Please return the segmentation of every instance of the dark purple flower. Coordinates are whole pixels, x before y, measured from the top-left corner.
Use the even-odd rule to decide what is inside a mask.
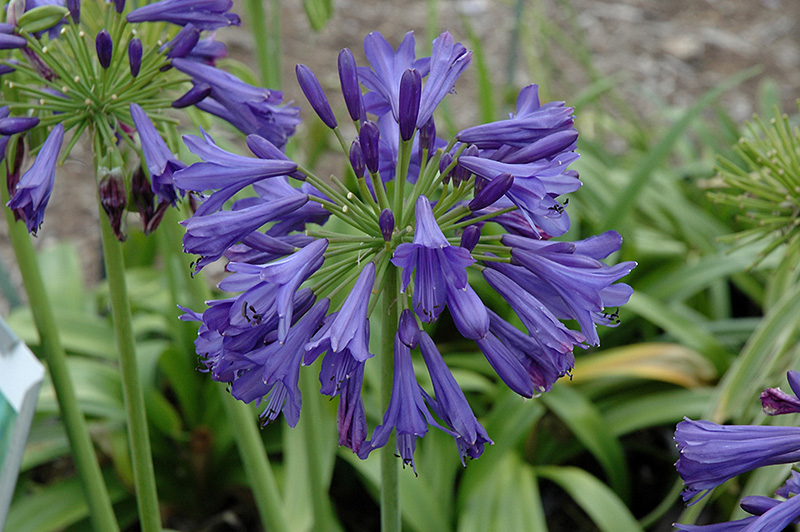
[[[18,35],[9,34],[5,33],[0,33],[0,50],[14,49],[18,48],[22,48],[26,46],[27,42],[25,38]]]
[[[296,76],[301,89],[314,110],[326,126],[332,129],[336,128],[338,124],[328,101],[316,77],[310,69],[305,65],[299,63],[296,67]]]
[[[179,160],[171,152],[143,109],[138,104],[134,103],[130,107],[130,113],[139,135],[146,164],[151,177],[153,192],[157,195],[160,202],[165,202],[175,205],[177,198],[177,194],[173,178],[175,173],[187,167]]]
[[[143,230],[144,234],[149,234],[157,228],[170,204],[169,202],[159,201],[157,205],[154,205],[156,196],[152,189],[150,182],[146,178],[143,168],[140,166],[134,170],[131,180],[131,194],[133,202],[136,206],[142,220]]]
[[[295,324],[289,329],[285,341],[274,341],[253,350],[242,356],[243,362],[238,370],[239,374],[231,384],[231,395],[245,403],[266,401],[266,406],[260,416],[265,424],[277,418],[278,414],[282,411],[288,425],[294,428],[299,420],[301,405],[301,394],[299,388],[299,372],[303,356],[303,346],[319,326],[328,308],[328,300],[322,300],[312,308]]]
[[[66,6],[69,11],[71,17],[74,24],[80,24],[80,11],[81,5],[80,0],[66,0]]]
[[[695,421],[687,419],[676,426],[675,437],[680,454],[676,468],[686,487],[682,494],[685,501],[700,493],[707,491],[738,475],[762,466],[794,462],[800,459],[800,428],[779,426],[720,425],[705,420]]]
[[[338,58],[338,70],[343,97],[349,114],[353,122],[365,119],[365,112],[362,100],[355,59],[352,53],[347,47],[340,51]]]
[[[517,102],[517,114],[509,119],[471,127],[463,130],[456,135],[458,141],[477,145],[480,149],[493,148],[498,148],[504,145],[525,148],[535,142],[556,132],[571,129],[573,122],[572,108],[564,106],[564,102],[551,102],[540,106],[537,85],[529,85],[520,91]]]
[[[7,116],[0,119],[0,135],[4,135],[8,136],[26,131],[35,127],[39,124],[39,118],[35,117],[11,117]]]
[[[121,242],[125,240],[122,224],[127,204],[127,196],[121,169],[117,168],[111,170],[101,169],[101,176],[98,184],[100,203],[107,215],[111,226],[117,239]]]
[[[216,61],[227,56],[227,49],[224,43],[215,40],[213,36],[200,39],[196,45],[185,58],[194,61],[200,62],[211,66],[215,65]]]
[[[416,130],[417,116],[419,112],[421,89],[421,77],[418,71],[414,69],[409,69],[404,72],[401,78],[400,84],[398,110],[399,115],[398,120],[400,135],[403,141],[409,141],[413,137]]]
[[[113,52],[113,44],[111,36],[105,28],[96,35],[96,50],[99,64],[103,69],[107,69],[110,65]]]
[[[786,529],[786,527],[800,519],[800,497],[795,496],[783,501],[761,497],[745,497],[742,501],[742,507],[749,512],[753,511],[760,512],[755,515],[740,520],[707,525],[688,525],[676,523],[674,526],[679,530],[687,532],[778,532]],[[760,499],[756,503],[755,499]],[[755,508],[751,507],[755,503]]]
[[[379,217],[379,226],[381,230],[381,233],[385,241],[391,241],[395,226],[395,219],[393,213],[388,209],[384,209],[381,213]]]
[[[399,118],[399,95],[400,81],[403,74],[407,69],[414,68],[418,70],[421,76],[425,76],[429,69],[429,58],[422,59],[417,61],[415,57],[415,44],[413,32],[407,32],[396,52],[380,33],[372,32],[364,38],[364,48],[365,54],[372,68],[362,67],[358,68],[359,77],[364,86],[370,91],[363,96],[366,110],[378,116],[385,114],[391,111],[396,123]]]
[[[192,51],[199,41],[200,33],[200,29],[193,24],[189,23],[181,29],[175,37],[161,47],[161,51],[166,50],[166,57],[171,59],[178,58],[184,58]]]
[[[312,363],[318,355],[326,351],[337,353],[349,352],[353,359],[357,362],[363,362],[373,356],[369,351],[368,341],[369,333],[369,321],[367,317],[367,310],[371,292],[375,278],[375,265],[371,261],[362,270],[353,288],[347,297],[340,310],[330,316],[329,320],[311,340],[306,346],[307,353],[306,364]]]
[[[403,243],[396,248],[392,261],[394,265],[403,269],[402,278],[402,291],[406,290],[411,280],[412,271],[416,271],[412,302],[415,313],[425,322],[434,322],[447,304],[459,332],[467,338],[473,339],[482,338],[488,331],[489,319],[485,308],[476,294],[468,284],[466,267],[475,262],[468,250],[450,245],[436,222],[428,199],[421,195],[416,202],[416,222],[413,243]]]
[[[126,0],[113,0],[115,11],[120,14],[124,11]]]
[[[468,203],[468,207],[472,210],[481,210],[493,204],[505,194],[513,185],[514,179],[512,175],[508,173],[503,173],[491,180],[488,185],[484,186],[479,192],[476,192],[474,199]]]
[[[201,158],[203,162],[195,163],[174,175],[175,185],[184,190],[191,190],[200,192],[208,190],[218,190],[222,195],[219,200],[213,196],[205,202],[213,201],[218,204],[215,210],[242,188],[263,179],[290,174],[297,169],[296,163],[281,159],[266,159],[247,157],[233,154],[218,147],[210,136],[203,131],[203,138],[187,135],[182,138],[190,150]]]
[[[529,278],[525,273],[501,266],[503,272],[543,302],[561,318],[577,320],[587,341],[594,345],[599,345],[599,338],[596,331],[595,323],[611,324],[603,313],[604,308],[620,306],[626,303],[632,291],[628,285],[613,285],[621,278],[628,274],[637,264],[631,261],[608,266],[599,261],[619,249],[623,238],[614,231],[607,232],[578,242],[550,242],[513,235],[504,235],[501,242],[510,247],[514,263],[522,266],[533,275]]]
[[[181,97],[172,102],[171,106],[174,108],[184,108],[198,103],[208,96],[209,96],[212,90],[210,86],[206,83],[200,83],[195,85]]]
[[[564,324],[559,321],[545,303],[541,301],[507,276],[496,269],[487,268],[483,272],[484,277],[492,288],[500,294],[519,317],[530,334],[539,342],[562,353],[571,352],[574,346],[583,343],[585,339],[583,335],[577,332],[569,330]]]
[[[127,21],[133,23],[162,21],[180,25],[185,25],[190,23],[203,30],[211,30],[230,25],[240,25],[240,20],[238,16],[229,12],[232,6],[232,0],[162,0],[134,10],[127,15]]]
[[[256,134],[265,138],[280,148],[283,147],[299,122],[299,108],[282,104],[283,96],[281,92],[249,85],[233,75],[209,65],[185,58],[172,59],[172,65],[182,72],[192,77],[195,84],[205,83],[212,87],[210,95],[196,104],[197,107],[229,122],[245,134]]]
[[[481,233],[481,228],[477,225],[468,225],[464,230],[461,237],[460,246],[468,251],[472,252],[479,241]]]
[[[797,394],[800,393],[800,373],[791,369],[787,374],[787,378],[794,395],[790,395],[778,388],[770,388],[761,393],[761,401],[764,412],[768,415],[776,415],[800,412],[800,399]]]
[[[448,93],[452,92],[457,79],[470,63],[472,53],[467,51],[463,45],[454,42],[453,38],[449,32],[444,32],[433,41],[432,54],[430,60],[430,71],[422,91],[417,123],[417,127],[421,127],[431,119],[436,108],[442,100]]]
[[[180,223],[186,228],[186,233],[183,238],[184,252],[201,256],[194,266],[196,272],[206,265],[219,259],[229,247],[268,222],[281,217],[305,204],[308,200],[306,195],[300,194],[293,197],[283,198],[272,201],[263,201],[256,205],[232,211],[221,211],[203,216],[195,216]]]
[[[483,427],[477,420],[468,403],[464,394],[442,358],[433,341],[424,330],[419,335],[419,346],[432,381],[435,396],[435,400],[423,392],[426,400],[433,412],[444,421],[446,426],[450,428],[455,435],[455,440],[461,456],[463,465],[465,456],[475,459],[481,456],[485,444],[493,443]]]
[[[58,124],[52,129],[40,150],[32,166],[22,176],[14,191],[10,191],[12,195],[7,205],[11,209],[19,209],[25,221],[28,231],[35,235],[42,223],[45,209],[49,200],[54,182],[56,165],[59,151],[63,142],[64,132],[64,124]]]
[[[366,168],[366,164],[360,142],[359,138],[355,138],[351,144],[349,155],[349,160],[356,178],[360,178],[364,177],[364,173]]]
[[[394,364],[393,383],[390,402],[383,418],[382,424],[376,427],[371,438],[357,453],[360,458],[365,459],[373,450],[383,447],[387,442],[392,431],[396,429],[396,452],[402,459],[404,465],[411,465],[416,474],[413,458],[417,439],[425,436],[429,424],[438,427],[450,434],[456,435],[438,425],[429,412],[415,376],[409,347],[402,342],[397,333],[394,344]]]
[[[339,444],[350,448],[353,452],[358,453],[367,436],[368,432],[365,411],[361,391],[364,374],[364,362],[356,363],[345,379],[339,390],[339,405],[337,411],[337,425],[339,436]]]
[[[360,144],[367,169],[371,173],[375,173],[379,171],[380,157],[379,145],[380,139],[380,130],[374,122],[370,121],[366,121],[362,124],[359,136]]]
[[[140,71],[143,52],[141,40],[135,37],[130,42],[128,48],[128,55],[130,71],[133,77],[137,77]]]
[[[302,283],[322,265],[324,252],[327,248],[327,239],[316,240],[285,258],[264,265],[241,265],[241,267],[250,268],[255,267],[260,269],[259,275],[262,280],[271,284],[276,287],[276,306],[278,317],[277,337],[279,342],[284,342],[292,320],[294,296]],[[228,271],[238,271],[236,263],[231,263],[228,267]]]
[[[497,202],[498,208],[516,204],[536,235],[540,236],[540,230],[551,236],[558,236],[565,233],[569,226],[569,220],[562,206],[555,201],[554,197],[578,190],[582,184],[577,178],[569,173],[567,166],[579,157],[572,152],[565,152],[550,160],[546,159],[527,164],[510,164],[478,156],[463,155],[459,157],[457,166],[486,179],[493,180],[506,173],[514,177],[513,183],[505,195],[510,201],[508,205]]]

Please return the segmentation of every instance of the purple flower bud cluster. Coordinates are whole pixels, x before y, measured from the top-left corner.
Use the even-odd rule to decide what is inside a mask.
[[[617,313],[605,310],[626,304],[633,290],[619,281],[636,266],[631,260],[610,266],[602,262],[620,249],[622,238],[615,231],[573,242],[555,242],[549,238],[566,233],[570,223],[560,196],[576,191],[582,184],[568,165],[577,158],[572,109],[560,102],[541,105],[535,84],[522,89],[512,118],[463,130],[451,142],[438,138],[434,112],[469,63],[472,55],[447,32],[435,39],[431,57],[416,58],[413,33],[407,33],[397,51],[377,32],[363,40],[369,66],[359,66],[348,48],[337,56],[343,105],[356,130],[338,119],[317,77],[304,65],[296,66],[297,82],[317,116],[337,134],[355,180],[321,179],[280,152],[282,143],[260,130],[249,130],[248,145],[255,157],[244,157],[219,149],[210,137],[183,137],[187,145],[202,161],[174,172],[172,184],[204,198],[193,218],[185,221],[184,251],[198,255],[195,271],[224,256],[229,274],[218,286],[232,297],[209,302],[203,313],[187,311],[183,319],[201,322],[196,348],[203,368],[216,380],[229,383],[234,398],[266,404],[261,418],[271,422],[282,410],[289,425],[297,423],[301,401],[296,383],[299,368],[321,358],[319,374],[321,394],[340,397],[337,416],[340,442],[363,458],[384,445],[395,431],[398,455],[411,467],[417,442],[432,426],[453,437],[461,457],[478,458],[490,440],[434,342],[438,335],[459,336],[487,359],[501,381],[526,398],[545,392],[574,367],[574,349],[600,344],[596,325],[615,326]],[[171,64],[194,79],[197,92],[209,90],[216,114],[230,100],[246,101],[251,111],[268,102],[271,95],[185,59],[174,59]],[[361,391],[366,366],[373,357],[392,364],[391,400],[370,437]],[[395,341],[377,353],[370,352],[371,314],[385,300],[398,310],[384,319],[382,338]],[[484,303],[474,285],[484,281],[508,303],[494,310]],[[414,369],[415,358],[428,369],[430,388],[420,387]],[[525,329],[514,327],[509,310],[517,315]],[[236,194],[247,186],[254,192],[238,200]],[[454,331],[441,329],[444,314]]]
[[[675,439],[680,454],[675,466],[685,485],[682,495],[685,502],[694,499],[690,504],[694,504],[716,487],[739,475],[764,466],[779,464],[788,464],[800,461],[800,427],[785,426],[733,425],[719,425],[710,421],[686,419],[676,426]],[[758,496],[744,497],[740,503],[742,508],[752,515],[740,520],[710,525],[692,525],[676,524],[677,529],[689,532],[781,530],[800,518],[800,474],[792,470],[791,477],[775,493],[780,499]],[[776,415],[800,412],[800,373],[793,370],[788,372],[787,376],[793,395],[774,388],[767,389],[761,395],[762,407],[767,415]]]

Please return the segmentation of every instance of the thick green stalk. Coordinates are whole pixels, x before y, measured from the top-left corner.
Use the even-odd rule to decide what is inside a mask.
[[[142,532],[161,532],[161,523],[143,393],[136,358],[130,308],[127,292],[124,261],[121,244],[116,238],[105,212],[99,207],[103,253],[109,286],[112,314],[120,361],[120,366],[126,410],[135,488],[141,528]]]
[[[269,23],[276,17],[280,17],[280,3],[272,4],[269,22],[263,6],[263,0],[247,0],[245,3],[248,17],[250,22],[251,33],[253,37],[256,57],[260,74],[259,78],[262,84],[267,87],[280,87],[280,59],[279,50],[272,50],[280,42],[269,38],[268,29],[273,31],[275,24]]]
[[[389,266],[386,275],[383,285],[383,316],[381,336],[381,403],[382,411],[387,411],[391,397],[394,371],[394,338],[397,330],[398,316],[398,296],[396,268]],[[399,487],[399,463],[395,456],[396,442],[396,436],[393,432],[385,446],[380,450],[381,460],[381,491],[380,495],[381,515],[381,532],[401,532],[400,498]]]
[[[277,483],[273,473],[251,409],[243,403],[234,399],[225,391],[225,387],[221,385],[218,387],[228,420],[232,427],[235,441],[246,472],[263,525],[272,532],[291,532],[284,510]]]
[[[81,480],[93,527],[98,532],[116,532],[119,528],[94,450],[86,423],[77,401],[76,393],[67,368],[66,357],[60,338],[51,304],[45,288],[33,246],[24,224],[15,222],[12,211],[4,208],[8,229],[32,312],[45,354],[45,358],[56,395],[76,467]],[[3,205],[10,199],[6,187],[2,185],[0,190]],[[6,165],[1,164],[0,178],[5,183]]]

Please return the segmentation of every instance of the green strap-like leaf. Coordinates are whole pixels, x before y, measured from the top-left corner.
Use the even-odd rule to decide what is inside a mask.
[[[643,532],[642,528],[624,504],[609,487],[590,474],[579,468],[571,467],[544,466],[535,468],[535,472],[538,476],[554,482],[567,492],[574,501],[585,511],[602,532]]]

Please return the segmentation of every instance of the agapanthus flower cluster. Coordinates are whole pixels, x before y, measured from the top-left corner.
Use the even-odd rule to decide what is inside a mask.
[[[747,124],[746,133],[733,148],[741,162],[735,162],[720,157],[716,168],[723,186],[709,194],[715,202],[728,205],[738,210],[738,217],[747,227],[738,232],[722,237],[721,241],[742,245],[758,241],[765,246],[757,256],[758,262],[775,250],[782,247],[785,256],[794,256],[800,249],[800,168],[797,163],[797,154],[800,149],[800,131],[790,125],[788,117],[776,110],[774,117],[767,122],[756,116],[752,122]]]
[[[119,240],[124,238],[126,210],[139,210],[145,233],[157,227],[166,209],[175,204],[183,193],[173,184],[173,174],[187,165],[179,161],[164,138],[178,138],[173,129],[178,122],[171,109],[194,105],[226,120],[246,134],[257,133],[282,147],[299,122],[299,108],[282,105],[282,93],[252,86],[215,66],[215,61],[226,55],[225,45],[214,39],[214,29],[240,23],[238,16],[230,12],[233,0],[164,0],[130,10],[125,1],[13,0],[8,4],[7,22],[0,25],[0,71],[3,95],[0,110],[0,160],[7,160],[9,200],[8,205],[34,235],[40,228],[53,186],[56,166],[64,161],[85,132],[91,141],[94,168],[101,204]],[[25,164],[26,147],[35,158],[32,164]]]
[[[686,485],[682,495],[685,501],[695,498],[694,502],[705,496],[714,488],[739,475],[764,466],[800,462],[800,426],[720,425],[707,421],[694,421],[687,419],[676,426],[675,437],[680,455],[675,467]],[[758,496],[743,497],[740,506],[752,516],[740,520],[710,525],[693,525],[675,524],[678,529],[690,532],[777,532],[800,520],[800,497],[795,496],[800,492],[800,473],[792,470],[792,475],[775,494],[777,498]],[[789,371],[787,377],[793,394],[786,393],[779,388],[766,389],[761,395],[761,401],[764,412],[768,415],[778,415],[800,412],[800,372]]]
[[[614,231],[575,242],[552,240],[570,228],[563,197],[582,186],[575,171],[567,168],[577,157],[573,110],[562,102],[541,103],[535,84],[520,91],[516,111],[507,119],[462,130],[450,141],[438,137],[434,111],[470,63],[471,54],[446,31],[434,40],[431,57],[416,58],[414,36],[409,32],[396,50],[378,33],[368,34],[363,45],[369,65],[358,66],[351,51],[344,48],[337,59],[341,88],[350,124],[342,127],[314,73],[303,64],[296,68],[298,83],[318,117],[334,132],[349,163],[350,178],[322,179],[284,155],[270,139],[253,133],[246,138],[252,156],[240,156],[220,149],[208,134],[185,137],[186,146],[203,160],[173,174],[174,185],[205,198],[194,216],[185,221],[184,251],[198,256],[195,271],[225,256],[229,274],[218,286],[232,297],[210,301],[204,312],[187,311],[183,319],[201,321],[196,347],[204,370],[216,381],[227,382],[235,399],[262,404],[265,424],[282,413],[291,427],[297,423],[301,404],[299,369],[320,359],[321,394],[338,398],[339,442],[365,458],[396,434],[397,454],[411,466],[417,441],[432,426],[452,436],[462,457],[478,458],[491,438],[480,424],[436,344],[436,323],[447,314],[464,340],[474,342],[502,381],[525,398],[545,392],[574,366],[573,350],[599,344],[596,325],[615,325],[617,308],[628,301],[632,288],[618,281],[636,265],[632,261],[609,266],[601,261],[620,248],[622,238]],[[375,355],[394,365],[391,399],[380,424],[369,434],[362,395],[365,367]],[[383,338],[394,336],[393,352],[375,352],[370,347],[371,321],[380,308]],[[508,303],[506,308],[489,308],[473,286],[484,281]],[[427,367],[433,389],[421,388],[413,366],[416,357]],[[525,329],[510,324],[509,309],[516,313]],[[563,320],[574,320],[579,329],[569,329]],[[186,62],[173,61],[177,68],[187,71]],[[235,196],[247,186],[253,193]]]

